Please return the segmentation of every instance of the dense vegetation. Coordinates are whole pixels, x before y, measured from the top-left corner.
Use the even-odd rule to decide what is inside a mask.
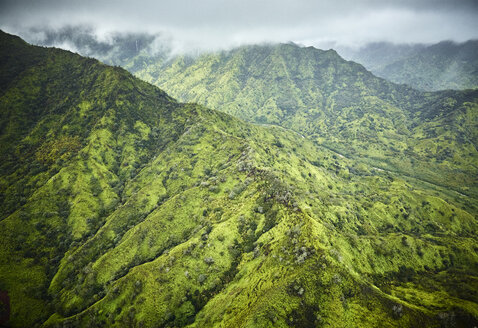
[[[94,326],[195,327],[314,327],[468,327],[478,324],[478,271],[477,210],[473,184],[476,180],[476,153],[464,154],[465,143],[456,135],[476,140],[476,103],[464,103],[475,98],[473,93],[451,93],[448,98],[451,106],[436,94],[428,94],[429,105],[419,111],[414,102],[423,95],[407,88],[408,111],[392,105],[401,94],[391,84],[375,79],[389,103],[369,95],[377,104],[364,103],[362,121],[381,129],[383,124],[408,128],[406,119],[424,120],[416,127],[430,144],[446,136],[457,145],[456,172],[471,172],[467,179],[443,180],[444,187],[370,165],[365,161],[348,158],[324,147],[328,143],[312,134],[307,139],[296,132],[276,126],[254,125],[198,105],[178,103],[160,90],[131,76],[128,72],[65,51],[30,46],[18,38],[2,33],[0,37],[0,125],[1,168],[0,253],[0,290],[9,292],[11,309],[9,325],[16,327],[42,325],[46,327]],[[346,117],[370,141],[392,139],[380,138],[380,131],[360,127],[353,110],[340,107],[349,95],[352,102],[361,100],[346,83],[357,83],[366,92],[368,74],[353,71],[342,76],[330,73],[343,81],[342,99],[322,82],[323,101],[336,103],[337,121]],[[250,112],[259,122],[278,123],[299,130],[299,109],[275,118],[274,112]],[[315,59],[341,64],[335,53],[310,50]],[[330,130],[331,144],[342,136],[339,130]],[[457,188],[471,186],[467,195],[458,193],[449,186]],[[465,123],[459,135],[455,130],[455,119]],[[318,106],[315,121],[325,125]],[[284,83],[284,95],[290,96],[289,83]]]
[[[376,75],[397,83],[404,83],[421,90],[434,91],[448,89],[465,89],[478,87],[478,40],[472,40],[462,43],[455,43],[448,41],[426,46],[421,44],[410,45],[404,44],[373,43],[358,49],[350,49],[344,48],[341,52],[346,58],[362,64]]]
[[[302,48],[292,44],[265,46],[247,46],[225,53],[204,55],[196,59],[184,57],[168,62],[158,61],[157,65],[150,64],[134,74],[158,86],[181,101],[197,102],[255,123],[279,125],[300,133],[344,155],[385,170],[394,171],[432,183],[449,187],[461,193],[478,195],[477,164],[477,91],[457,92],[423,93],[405,86],[400,86],[376,77],[359,64],[345,61],[334,50],[324,51],[312,48]]]

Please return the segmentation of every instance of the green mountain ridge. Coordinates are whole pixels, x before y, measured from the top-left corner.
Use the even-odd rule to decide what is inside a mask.
[[[478,40],[469,40],[465,42],[442,41],[435,44],[374,42],[363,45],[357,48],[337,45],[336,49],[342,57],[356,62],[364,66],[375,75],[396,83],[407,84],[419,90],[428,91],[435,91],[449,89],[461,90],[478,87],[477,75],[478,63]],[[21,35],[30,43],[45,46],[52,46],[73,50],[84,56],[90,56],[110,65],[118,65],[134,73],[167,61],[179,57],[171,41],[161,34],[135,33],[125,33],[113,32],[100,38],[93,27],[82,25],[66,26],[57,29],[47,28],[32,28],[21,31]]]
[[[19,38],[0,33],[1,94],[0,99],[1,195],[0,290],[9,292],[11,309],[9,325],[13,327],[37,326],[48,327],[184,327],[317,327],[468,327],[478,324],[477,293],[478,243],[476,239],[478,209],[474,196],[456,194],[447,186],[430,185],[336,154],[316,140],[279,127],[254,125],[225,114],[193,104],[180,104],[162,91],[122,70],[60,50],[29,46]],[[444,113],[422,111],[416,115],[432,118],[420,129],[437,131],[437,115],[455,137],[449,117],[474,124],[473,111],[462,108],[468,93],[450,94],[458,104],[442,108]],[[382,112],[393,123],[404,117],[396,107]],[[476,164],[472,156],[462,158]],[[444,103],[432,95],[430,99]]]
[[[227,52],[204,55],[196,59],[184,57],[167,62],[148,63],[145,69],[136,71],[135,75],[158,86],[179,100],[196,102],[254,123],[279,125],[298,132],[342,154],[380,168],[397,172],[436,184],[445,185],[461,193],[477,195],[477,182],[476,178],[478,155],[476,149],[476,107],[478,91],[446,91],[435,93],[424,93],[403,85],[397,85],[376,77],[359,64],[345,61],[334,50],[324,51],[310,47],[304,48],[291,44],[261,46],[246,46]]]

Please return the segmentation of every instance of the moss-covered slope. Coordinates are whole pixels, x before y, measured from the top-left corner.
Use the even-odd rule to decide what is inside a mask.
[[[290,327],[417,327],[466,327],[477,324],[477,211],[475,198],[346,158],[295,132],[278,127],[254,125],[196,105],[179,104],[155,87],[138,80],[126,72],[61,50],[32,47],[12,36],[1,34],[1,68],[12,72],[2,78],[0,146],[2,150],[0,245],[0,290],[8,292],[11,305],[9,326],[82,327],[183,327]]]
[[[451,188],[465,194],[478,195],[477,167],[478,153],[476,148],[477,108],[478,91],[450,91],[435,93],[423,93],[403,85],[397,85],[376,77],[359,64],[343,60],[334,50],[324,51],[310,47],[306,48],[291,44],[246,46],[226,52],[205,55],[195,58],[182,57],[168,62],[159,59],[155,65],[149,62],[144,69],[134,72],[137,76],[158,86],[181,101],[193,101],[252,122],[279,125],[296,131],[342,154],[380,168],[393,171]]]

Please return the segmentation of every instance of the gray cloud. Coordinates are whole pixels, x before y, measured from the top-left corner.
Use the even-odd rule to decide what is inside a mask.
[[[106,38],[112,31],[161,33],[172,41],[176,50],[228,48],[247,43],[292,41],[308,45],[324,46],[345,45],[354,46],[368,42],[385,41],[400,43],[431,43],[447,39],[458,41],[478,38],[478,0],[367,0],[363,1],[353,0],[320,1],[306,0],[256,0],[226,1],[222,0],[128,1],[123,0],[115,1],[21,0],[2,0],[0,4],[0,28],[20,35],[32,27],[60,28],[66,25],[82,25],[93,26],[99,38]]]

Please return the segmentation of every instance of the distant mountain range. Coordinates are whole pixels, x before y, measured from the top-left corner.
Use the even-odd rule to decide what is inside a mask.
[[[384,42],[370,43],[358,48],[338,46],[336,50],[344,58],[361,64],[377,76],[399,84],[406,84],[422,91],[435,91],[449,89],[459,90],[478,88],[478,39],[460,43],[445,41],[433,45],[420,44],[396,44]],[[96,58],[108,64],[121,66],[133,73],[159,61],[165,61],[179,55],[174,49],[171,40],[160,34],[136,33],[112,33],[98,37],[94,29],[82,26],[69,26],[58,29],[31,29],[23,33],[28,41],[34,44],[64,48],[77,52],[82,55]]]
[[[376,75],[397,83],[404,83],[421,90],[430,91],[449,89],[466,89],[478,87],[478,40],[472,40],[462,43],[457,43],[446,41],[431,45],[416,44],[412,45],[397,45],[386,43],[374,43],[355,50],[343,48],[338,52],[346,58],[361,63]]]
[[[310,327],[472,327],[478,325],[478,239],[478,191],[477,187],[478,91],[423,92],[378,78],[358,64],[345,61],[336,52],[286,45],[250,46],[195,58],[148,56],[146,48],[121,62],[143,78],[162,87],[181,100],[121,69],[64,50],[32,46],[15,36],[0,32],[0,291],[0,318],[10,318],[0,324],[15,327]],[[206,104],[209,108],[182,100]]]

